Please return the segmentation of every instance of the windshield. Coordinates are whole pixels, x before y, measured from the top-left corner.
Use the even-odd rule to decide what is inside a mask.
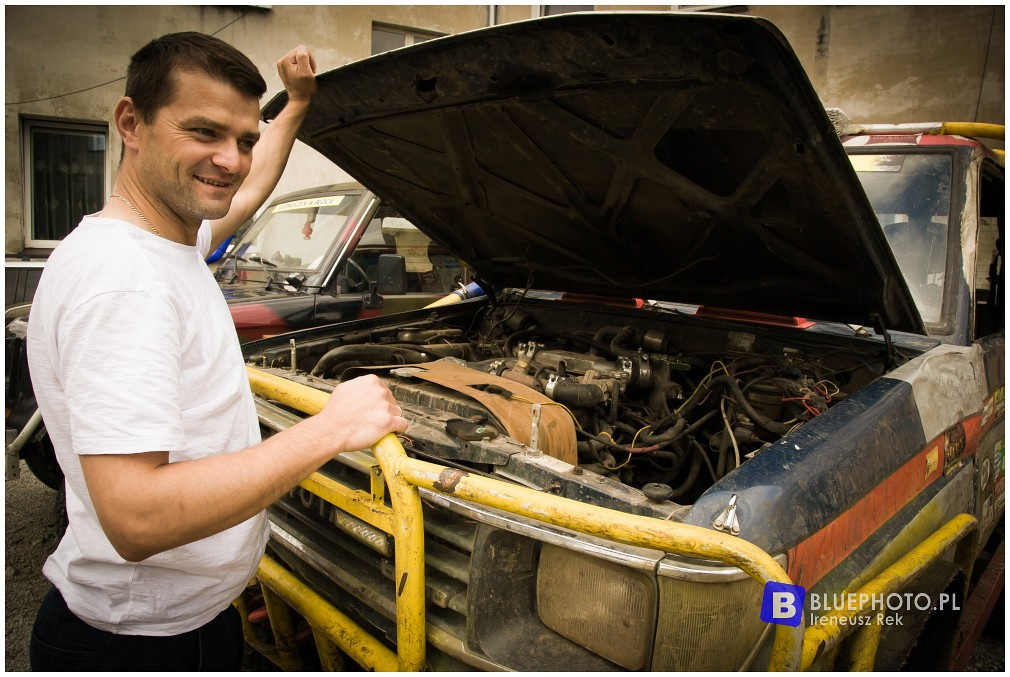
[[[849,156],[875,212],[923,321],[928,324],[941,323],[948,229],[950,219],[952,159],[947,154],[861,154]]]
[[[343,194],[295,200],[271,205],[253,224],[231,251],[240,269],[266,269],[272,273],[274,269],[307,273],[318,271],[326,254],[340,236],[349,217],[361,199],[361,192]]]

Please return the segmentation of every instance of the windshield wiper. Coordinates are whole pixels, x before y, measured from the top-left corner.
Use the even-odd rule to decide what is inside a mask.
[[[279,265],[256,255],[252,255],[247,258],[240,256],[236,255],[235,258],[240,261],[248,263],[249,262],[259,263],[264,266],[276,267]]]

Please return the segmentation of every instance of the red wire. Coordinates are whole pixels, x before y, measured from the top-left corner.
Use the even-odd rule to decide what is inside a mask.
[[[804,407],[808,412],[814,416],[818,416],[821,412],[814,408],[807,403],[811,400],[809,398],[801,397],[792,397],[790,398],[782,398],[781,402],[794,401],[799,401]]]

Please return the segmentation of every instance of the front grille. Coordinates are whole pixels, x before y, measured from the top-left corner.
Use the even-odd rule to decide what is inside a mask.
[[[652,571],[661,553],[612,544],[587,536],[420,488],[423,514],[428,660],[433,669],[460,670],[465,669],[538,671],[547,670],[588,671],[613,670],[620,668],[545,626],[539,617],[536,604],[536,586],[540,544],[546,542]],[[394,649],[396,638],[393,539],[379,529],[363,523],[302,488],[296,488],[270,508],[272,557],[283,563],[319,595]],[[322,468],[320,473],[352,490],[370,493],[370,476],[377,461],[364,451],[342,454]],[[506,469],[515,451],[507,443],[497,441],[483,445],[463,445],[474,465]],[[458,444],[430,426],[412,427],[410,451],[424,457],[429,448],[451,450]],[[301,417],[262,400],[256,400],[261,423],[270,430],[284,430]],[[598,499],[619,499],[577,475],[572,475],[576,496],[581,490]],[[526,471],[540,479],[538,457],[523,458],[529,462],[512,470]],[[425,413],[429,421],[453,414],[432,409]],[[439,457],[432,460],[454,466],[453,461]],[[620,497],[622,486],[608,487]],[[470,472],[485,473],[470,465]]]
[[[271,546],[275,555],[303,578],[335,607],[373,628],[377,634],[386,637],[391,647],[395,645],[395,605],[393,539],[378,529],[366,524],[301,488],[295,488],[270,508]],[[464,650],[467,622],[467,595],[476,524],[426,501],[422,507],[425,536],[425,579],[429,641],[458,660],[487,668],[486,657]],[[331,463],[323,471],[327,476],[355,489],[365,489],[367,478],[351,469]]]

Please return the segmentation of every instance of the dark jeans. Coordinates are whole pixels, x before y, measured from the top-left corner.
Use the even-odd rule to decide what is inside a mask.
[[[240,617],[236,609],[231,606],[202,627],[176,636],[160,637],[115,634],[94,628],[82,621],[70,611],[58,590],[52,588],[43,600],[34,625],[30,645],[30,663],[32,671],[237,671],[241,669],[244,648]]]

